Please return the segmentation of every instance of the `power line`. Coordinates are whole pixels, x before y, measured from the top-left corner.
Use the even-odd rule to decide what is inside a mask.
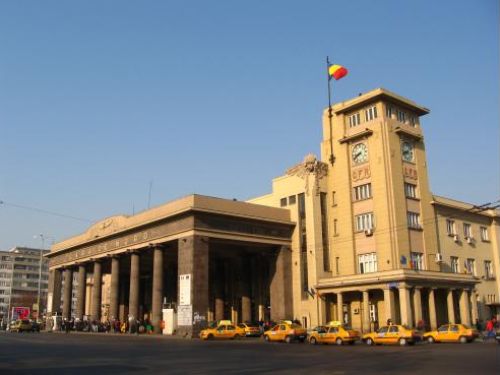
[[[22,205],[12,203],[8,203],[0,200],[0,206],[2,205],[27,210],[50,215],[79,221],[88,223],[92,223],[93,221],[88,219],[77,217],[70,215],[63,214],[39,208]]]

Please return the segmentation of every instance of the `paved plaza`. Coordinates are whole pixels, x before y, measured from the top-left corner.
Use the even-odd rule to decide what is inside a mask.
[[[0,333],[0,371],[1,375],[14,374],[115,374],[142,373],[194,374],[217,373],[250,374],[262,373],[325,374],[469,374],[498,374],[500,370],[500,346],[492,342],[488,343],[476,342],[472,344],[422,344],[411,347],[392,347],[384,346],[370,347],[360,344],[342,347],[332,346],[315,346],[297,343],[293,344],[266,343],[259,339],[246,339],[235,341],[217,341],[205,342],[195,339],[191,340],[153,336],[136,336],[104,334],[58,333],[24,334]]]

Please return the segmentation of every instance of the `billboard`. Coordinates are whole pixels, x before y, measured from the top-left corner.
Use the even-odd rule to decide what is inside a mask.
[[[11,314],[12,320],[18,320],[29,319],[30,315],[30,308],[28,307],[13,307],[12,310],[12,316]]]

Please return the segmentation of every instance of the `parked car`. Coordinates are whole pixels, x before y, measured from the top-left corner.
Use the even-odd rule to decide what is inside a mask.
[[[263,333],[264,338],[267,342],[276,341],[283,341],[287,343],[291,343],[292,341],[297,340],[301,342],[304,342],[307,336],[307,331],[301,326],[295,323],[287,323],[283,322],[275,326],[267,331]]]
[[[423,337],[428,343],[443,342],[452,342],[469,343],[473,341],[477,338],[479,334],[477,330],[470,328],[465,325],[461,324],[446,324],[441,326],[436,330],[424,333]]]
[[[24,332],[31,332],[32,330],[32,325],[30,321],[26,320],[22,319],[24,320],[17,320],[13,323],[10,326],[10,331],[13,332],[19,332],[17,333]]]
[[[416,342],[421,340],[420,334],[415,330],[402,325],[391,325],[387,326],[380,327],[376,332],[371,332],[362,336],[362,341],[368,345],[381,344],[398,344],[402,346],[408,345],[408,344],[412,345]]]
[[[250,337],[248,336],[252,336],[259,337],[261,334],[260,328],[258,324],[248,323],[241,323],[237,325],[239,326],[238,327],[244,330],[245,336]]]
[[[360,333],[345,326],[324,326],[312,332],[309,336],[309,343],[314,345],[315,344],[330,344],[334,343],[338,345],[342,345],[345,343],[353,344],[360,339]]]
[[[236,339],[241,338],[245,336],[245,332],[240,328],[234,325],[230,324],[224,324],[214,328],[209,328],[205,329],[200,332],[200,338],[204,340],[221,339]]]

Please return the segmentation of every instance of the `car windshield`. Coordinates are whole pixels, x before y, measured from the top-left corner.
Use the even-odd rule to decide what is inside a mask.
[[[352,327],[347,325],[344,325],[341,327],[345,330],[352,330]]]
[[[470,329],[470,327],[464,324],[461,325],[466,329]]]

